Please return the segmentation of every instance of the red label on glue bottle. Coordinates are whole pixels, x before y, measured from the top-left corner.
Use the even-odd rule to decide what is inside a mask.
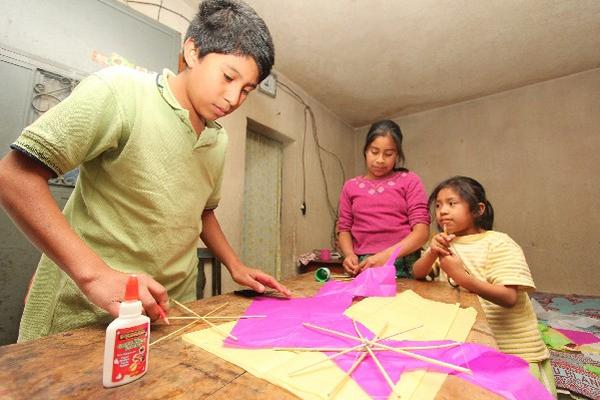
[[[120,304],[119,315],[107,328],[106,333],[103,374],[103,386],[108,387],[123,385],[139,378],[147,372],[149,349],[150,319],[142,313],[142,305],[139,300],[137,276],[133,275],[128,278],[124,301]]]

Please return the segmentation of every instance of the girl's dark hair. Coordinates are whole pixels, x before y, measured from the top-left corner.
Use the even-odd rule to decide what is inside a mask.
[[[247,56],[253,58],[259,68],[259,82],[268,76],[274,63],[274,45],[269,31],[263,19],[248,5],[242,1],[236,0],[204,0],[199,5],[198,12],[188,28],[185,39],[191,38],[199,52],[200,58],[210,53],[230,54],[240,56]]]
[[[389,120],[382,120],[372,124],[367,134],[365,144],[363,150],[363,154],[366,159],[366,152],[369,146],[376,138],[389,135],[391,136],[396,146],[398,157],[398,159],[394,168],[395,171],[402,170],[406,170],[403,166],[405,161],[405,157],[402,148],[403,135],[399,125],[393,121]]]
[[[453,189],[464,201],[468,203],[471,212],[474,218],[474,223],[477,227],[485,230],[489,230],[493,229],[494,212],[491,204],[487,198],[485,189],[479,182],[472,178],[463,176],[455,176],[444,181],[437,185],[429,197],[428,202],[429,207],[433,210],[439,193],[442,189],[449,188]],[[483,203],[485,207],[484,211],[480,216],[479,211],[479,203]]]

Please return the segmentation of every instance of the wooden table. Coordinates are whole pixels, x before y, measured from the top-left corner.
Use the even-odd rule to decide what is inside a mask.
[[[297,398],[283,389],[255,377],[240,368],[221,359],[174,336],[151,347],[148,373],[139,380],[117,388],[104,389],[102,385],[102,366],[105,326],[93,326],[44,338],[31,342],[0,347],[0,399],[228,399],[266,399],[281,400]],[[472,330],[468,337],[468,341],[497,347],[476,297],[470,293],[450,288],[447,284],[407,280],[398,280],[398,292],[411,289],[423,297],[442,302],[459,303],[463,306],[473,306],[478,312],[478,317]],[[501,399],[497,395],[449,375],[435,399]],[[225,302],[229,302],[225,315],[238,315],[244,312],[252,300],[231,294],[226,294],[190,303],[189,307],[201,314],[207,313]],[[321,286],[314,281],[312,274],[305,274],[284,282],[298,296],[312,296]],[[151,337],[153,341],[175,330],[180,326],[153,325]],[[179,310],[171,308],[171,316],[179,314]]]

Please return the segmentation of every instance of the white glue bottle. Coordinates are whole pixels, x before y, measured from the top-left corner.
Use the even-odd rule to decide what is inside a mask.
[[[138,281],[136,275],[131,275],[127,282],[124,300],[119,306],[119,316],[107,327],[105,344],[103,374],[103,386],[108,388],[126,384],[143,376],[147,370],[149,354],[150,319],[142,313],[142,304],[139,300]]]

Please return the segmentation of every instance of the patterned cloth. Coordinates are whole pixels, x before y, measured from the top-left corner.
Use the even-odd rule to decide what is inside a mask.
[[[590,346],[577,346],[573,344],[566,344],[564,351],[550,349],[550,353],[556,385],[560,392],[569,392],[575,398],[600,399],[600,378],[592,372],[586,369],[586,365],[600,366],[599,361],[591,358],[594,354]],[[544,310],[553,313],[553,318],[564,322],[574,318],[581,320],[582,316],[590,319],[600,320],[600,297],[570,294],[559,294],[536,292],[530,295],[542,306]],[[600,324],[584,327],[586,328],[576,327],[591,334],[600,335]],[[589,357],[584,353],[588,350],[592,352]],[[552,318],[548,323],[551,327],[552,322]],[[595,354],[599,354],[596,349]]]
[[[553,368],[557,388],[562,389],[566,389],[570,391],[587,397],[591,399],[600,399],[600,378],[591,372],[582,367],[586,364],[597,364],[596,362],[580,353],[550,350],[551,354],[551,361]]]

